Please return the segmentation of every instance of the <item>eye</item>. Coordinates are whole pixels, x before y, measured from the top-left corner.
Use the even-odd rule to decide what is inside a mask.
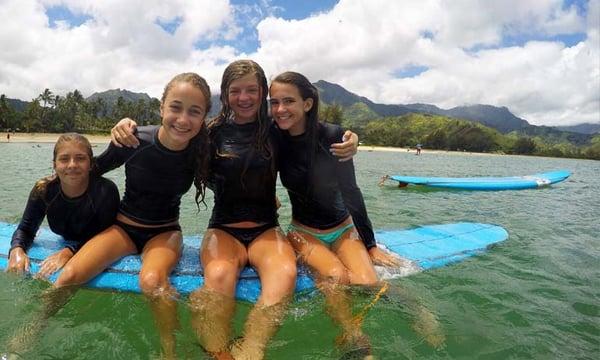
[[[204,111],[200,109],[194,108],[195,109],[191,109],[190,112],[193,115],[198,116],[202,116],[206,113]]]

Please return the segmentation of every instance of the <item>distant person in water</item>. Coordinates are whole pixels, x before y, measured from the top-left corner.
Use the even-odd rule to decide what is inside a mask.
[[[385,185],[385,181],[389,179],[390,177],[390,176],[386,174],[387,175],[382,176],[378,184],[379,187],[380,185],[380,187]]]
[[[94,164],[92,149],[88,139],[78,133],[62,134],[55,144],[52,161],[54,174],[37,181],[31,192],[22,218],[12,238],[7,271],[21,274],[30,270],[30,260],[27,253],[43,220],[47,218],[50,229],[55,233],[62,236],[66,241],[65,247],[49,256],[40,264],[37,276],[46,278],[62,268],[69,268],[81,248],[93,237],[113,224],[117,213],[119,202],[119,194],[116,185],[106,178],[90,175]],[[8,351],[19,354],[26,351],[39,332],[45,327],[46,320],[62,307],[70,298],[74,289],[59,289],[55,287],[42,294],[42,314],[36,314],[37,318],[17,331],[8,344]]]
[[[422,146],[421,144],[417,144],[416,147],[416,155],[420,155],[421,154]]]
[[[10,132],[7,132],[6,139],[7,137],[7,142],[10,142]]]

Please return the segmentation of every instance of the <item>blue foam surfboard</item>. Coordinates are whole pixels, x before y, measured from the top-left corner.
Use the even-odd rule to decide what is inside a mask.
[[[490,191],[499,190],[512,190],[529,189],[541,187],[560,182],[568,178],[572,174],[566,170],[553,171],[526,176],[500,177],[471,177],[463,178],[441,177],[431,177],[395,176],[390,176],[390,179],[397,181],[402,184],[410,184],[441,188],[463,189],[468,190],[486,190]]]
[[[508,233],[501,226],[466,222],[460,223],[423,226],[411,229],[375,231],[376,240],[395,253],[410,260],[421,270],[436,268],[459,261],[482,252],[491,246],[508,238]],[[172,285],[182,294],[188,294],[204,284],[199,257],[200,236],[185,236],[184,241],[184,248],[180,262],[170,277]],[[140,293],[138,275],[141,264],[139,256],[133,255],[123,258],[88,283],[88,287]],[[31,273],[37,273],[40,262],[48,256],[64,247],[64,239],[43,227],[38,233],[33,245],[28,252],[31,262]],[[246,267],[241,274],[236,293],[238,299],[252,302],[256,301],[260,292],[260,282],[257,274],[252,268]],[[7,255],[10,248],[10,240],[17,225],[0,222],[0,269],[6,269],[8,262]],[[314,289],[315,285],[307,269],[300,265],[295,291],[300,292]],[[56,279],[57,274],[50,277],[51,282]]]

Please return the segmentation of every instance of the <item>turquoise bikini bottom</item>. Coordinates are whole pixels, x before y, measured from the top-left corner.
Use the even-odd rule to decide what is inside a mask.
[[[350,228],[354,227],[354,224],[348,224],[340,228],[330,232],[324,233],[316,233],[295,225],[293,224],[289,224],[286,232],[300,232],[308,234],[312,236],[329,245],[333,244],[336,241]]]

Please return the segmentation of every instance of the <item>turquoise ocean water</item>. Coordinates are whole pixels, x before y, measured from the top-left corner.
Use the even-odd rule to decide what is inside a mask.
[[[596,359],[600,357],[600,199],[598,193],[600,162],[595,161],[533,157],[456,154],[407,153],[361,151],[355,158],[358,179],[375,229],[395,229],[427,224],[467,221],[499,224],[509,232],[509,239],[485,254],[447,267],[392,281],[392,289],[369,312],[364,322],[364,330],[371,338],[375,355],[380,359]],[[33,359],[147,359],[158,354],[158,339],[148,307],[141,295],[83,290],[54,317],[26,357]],[[293,304],[283,326],[270,345],[267,354],[268,359],[336,359],[341,355],[333,345],[337,330],[323,311],[323,297],[316,295]],[[51,172],[51,144],[2,144],[0,148],[0,221],[18,222],[29,192],[35,180]],[[495,192],[428,190],[417,188],[398,189],[392,182],[382,188],[376,185],[383,174],[438,176],[502,176],[525,175],[565,168],[574,174],[566,181],[544,189]],[[48,286],[38,281],[0,273],[0,354],[10,334],[39,307],[38,295]],[[405,293],[437,315],[446,338],[445,347],[438,349],[431,348],[413,328],[415,319]],[[180,358],[204,358],[189,326],[189,313],[182,298],[180,309],[181,330],[178,334]],[[199,234],[206,226],[210,211],[196,211],[191,191],[183,201],[181,222],[185,235]],[[282,225],[290,220],[288,197],[280,186],[278,193],[283,205],[280,211]],[[238,335],[250,306],[240,302],[235,320]],[[357,293],[354,307],[357,312],[371,300],[370,294]],[[118,170],[107,175],[123,189],[123,171]],[[98,145],[94,150],[99,153],[106,145]]]

